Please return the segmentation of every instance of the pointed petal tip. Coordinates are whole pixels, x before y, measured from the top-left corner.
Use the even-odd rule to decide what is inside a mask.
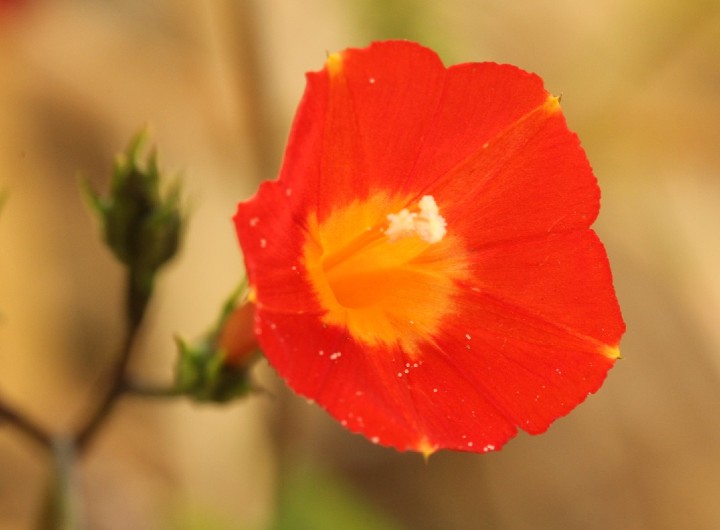
[[[423,437],[418,443],[415,447],[414,450],[422,454],[425,464],[429,461],[430,456],[434,454],[438,450],[438,446],[430,442],[427,437]]]
[[[561,102],[562,95],[556,96],[549,94],[545,102],[544,106],[549,115],[550,114],[561,110],[560,102]]]
[[[609,345],[604,345],[601,349],[602,354],[610,359],[614,360],[618,359],[622,359],[621,353],[618,345],[613,346]]]
[[[341,52],[335,52],[328,54],[325,64],[325,66],[328,72],[331,77],[335,77],[342,71],[343,57]]]

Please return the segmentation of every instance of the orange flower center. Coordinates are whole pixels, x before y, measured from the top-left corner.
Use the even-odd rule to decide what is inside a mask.
[[[423,198],[417,210],[410,211],[403,207],[409,202],[407,198],[392,198],[379,192],[362,201],[355,201],[334,211],[321,224],[313,213],[308,220],[309,231],[304,247],[304,261],[312,284],[320,303],[326,312],[322,319],[326,324],[345,327],[356,340],[372,345],[398,345],[410,353],[416,352],[419,343],[432,340],[445,315],[453,309],[456,281],[467,276],[465,252],[460,238],[448,231],[431,198]]]

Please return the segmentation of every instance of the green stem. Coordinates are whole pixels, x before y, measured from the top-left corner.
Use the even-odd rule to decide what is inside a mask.
[[[107,390],[97,406],[77,433],[76,444],[78,453],[82,454],[87,448],[99,430],[100,426],[105,422],[114,408],[120,395],[126,390],[126,372],[130,361],[132,349],[152,294],[152,280],[145,277],[141,278],[129,271],[127,276],[126,283],[126,328],[124,338],[114,364],[109,371]]]
[[[170,398],[182,396],[184,395],[183,391],[174,386],[164,386],[130,379],[126,379],[124,383],[124,392],[131,395],[150,398]]]
[[[44,507],[38,527],[39,530],[82,530],[86,528],[81,513],[80,498],[75,466],[76,450],[73,437],[56,437],[52,442],[52,453],[54,457],[54,473],[51,480],[45,501]]]

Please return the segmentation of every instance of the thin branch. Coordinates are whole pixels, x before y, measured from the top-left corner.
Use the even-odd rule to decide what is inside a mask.
[[[150,383],[133,379],[126,379],[124,382],[124,392],[128,394],[140,397],[155,398],[172,398],[184,395],[183,391],[174,386],[167,386]]]
[[[0,399],[0,423],[5,420],[9,423],[46,450],[52,450],[52,437],[42,428],[28,418]]]
[[[76,451],[73,438],[58,437],[53,440],[54,471],[41,516],[39,528],[43,530],[82,530],[87,528],[84,519],[81,496],[78,485],[77,469],[75,465]]]
[[[124,338],[114,364],[109,371],[107,390],[93,413],[89,414],[86,422],[78,431],[76,438],[76,446],[78,454],[82,454],[86,449],[114,408],[118,399],[126,391],[126,373],[130,360],[133,346],[143,319],[152,290],[152,283],[142,283],[143,279],[139,279],[129,272],[127,278],[126,297],[127,322]]]

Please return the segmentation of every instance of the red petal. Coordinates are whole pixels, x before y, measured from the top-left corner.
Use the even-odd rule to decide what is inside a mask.
[[[463,294],[463,303],[472,308],[471,318],[467,312],[454,318],[443,328],[445,332],[437,340],[437,348],[426,364],[445,405],[435,404],[435,410],[469,410],[462,427],[465,439],[451,422],[436,430],[430,438],[437,446],[462,449],[466,439],[474,442],[474,446],[499,448],[507,439],[501,429],[488,433],[489,428],[473,422],[477,415],[471,412],[477,408],[477,398],[471,394],[456,395],[454,390],[459,381],[473,386],[482,403],[490,403],[508,423],[532,433],[543,432],[557,418],[567,413],[600,386],[614,360],[600,353],[601,348],[595,341],[580,337],[521,308],[511,306],[486,294],[469,290]]]
[[[309,90],[327,91],[327,112],[324,118],[324,141],[321,146],[321,167],[319,188],[318,217],[322,220],[329,209],[345,202],[364,197],[372,190],[405,179],[417,160],[423,137],[431,123],[443,89],[445,70],[437,55],[431,51],[409,42],[390,42],[374,45],[362,50],[349,50],[330,59],[330,68],[310,77]]]
[[[599,207],[599,191],[591,169],[575,135],[569,131],[554,99],[549,99],[546,103],[522,117],[449,172],[428,189],[428,193],[434,194],[449,224],[465,234],[471,247],[476,248],[490,243],[534,237],[545,237],[548,233],[587,228],[596,218]]]
[[[483,146],[500,135],[546,101],[549,95],[544,89],[540,78],[510,65],[500,65],[493,63],[469,63],[450,67],[446,72],[444,88],[436,109],[432,125],[423,139],[423,145],[408,186],[411,190],[426,189],[441,178],[446,178],[451,171],[484,150]]]
[[[477,451],[493,444],[498,448],[517,431],[505,413],[484,398],[476,385],[440,358],[416,363],[400,350],[379,350],[359,344],[337,329],[325,329],[317,318],[306,316],[269,315],[260,319],[260,339],[266,349],[274,353],[270,360],[294,390],[320,404],[348,429],[363,434],[375,443],[392,446],[400,450],[422,450],[440,447],[468,449],[467,441],[475,440]],[[300,333],[304,339],[301,343],[296,340]],[[300,357],[304,362],[293,362]]]
[[[257,337],[269,360],[296,391],[318,402],[350,429],[384,445],[427,452],[440,448],[480,451],[499,449],[519,428],[537,434],[598,388],[613,363],[624,327],[613,289],[605,251],[589,227],[598,213],[599,189],[577,137],[568,130],[556,100],[543,89],[541,80],[514,67],[486,63],[458,65],[445,70],[433,51],[409,42],[388,42],[331,55],[322,71],[309,74],[307,89],[295,119],[279,181],[263,184],[255,198],[239,205],[235,220],[257,306]],[[366,333],[340,324],[344,306],[324,307],[316,281],[324,270],[308,272],[307,248],[315,248],[320,260],[327,249],[344,259],[345,247],[326,249],[325,233],[316,228],[338,212],[366,213],[363,204],[396,204],[398,200],[411,202],[426,193],[434,196],[447,223],[448,239],[412,259],[408,269],[360,271],[348,266],[340,284],[354,288],[353,279],[379,278],[392,295],[395,275],[407,270],[417,275],[404,281],[402,289],[446,298],[436,304],[445,311],[437,328],[432,317],[418,340],[386,340],[386,333]],[[352,228],[346,221],[333,226],[353,241],[372,223],[385,220],[385,213],[373,212]],[[397,302],[403,313],[380,311],[373,318],[404,318],[413,296]],[[447,288],[433,289],[421,283],[449,277]],[[413,334],[412,320],[386,327]],[[326,284],[322,296],[334,296]],[[404,351],[400,345],[414,345],[414,351]],[[352,243],[349,252],[363,247]]]
[[[611,273],[604,248],[592,230],[548,234],[545,238],[510,242],[483,249],[475,254],[475,288],[507,304],[509,313],[519,307],[524,311],[564,329],[569,333],[610,348],[616,347],[625,328],[615,296],[608,288],[612,283]]]

